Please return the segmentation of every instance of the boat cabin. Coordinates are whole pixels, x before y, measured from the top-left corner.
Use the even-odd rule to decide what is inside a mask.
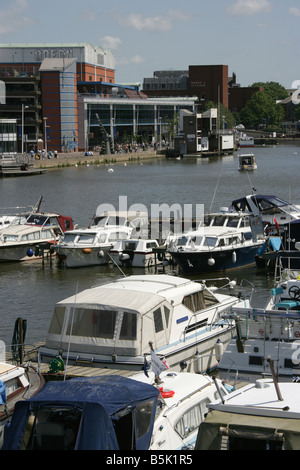
[[[33,398],[16,404],[11,423],[6,434],[3,449],[10,450],[147,450],[150,444],[159,392],[156,387],[120,376],[109,376],[80,378],[63,381],[51,381]]]
[[[239,170],[243,171],[244,170],[255,170],[257,167],[254,154],[250,153],[252,154],[245,154],[239,155]]]

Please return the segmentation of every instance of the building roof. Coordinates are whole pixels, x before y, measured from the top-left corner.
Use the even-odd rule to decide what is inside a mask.
[[[59,71],[61,72],[69,68],[72,64],[76,63],[77,59],[75,58],[48,58],[44,59],[40,67],[40,72],[47,71]]]

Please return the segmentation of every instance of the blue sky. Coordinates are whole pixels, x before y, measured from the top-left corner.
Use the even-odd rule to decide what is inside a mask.
[[[300,4],[299,0],[198,0],[106,0],[13,0],[0,0],[0,43],[50,43],[85,42],[111,50],[115,55],[116,82],[142,82],[144,77],[152,77],[155,70],[187,70],[189,65],[225,64],[229,66],[229,75],[235,72],[240,86],[248,86],[257,81],[275,81],[290,89],[292,82],[300,79],[299,47],[300,43]]]

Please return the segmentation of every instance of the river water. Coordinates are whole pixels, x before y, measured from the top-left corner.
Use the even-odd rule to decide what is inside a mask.
[[[87,226],[99,205],[110,204],[118,211],[121,195],[129,210],[135,204],[143,205],[151,213],[153,205],[167,204],[190,208],[203,203],[205,212],[216,210],[230,205],[232,200],[252,192],[255,187],[257,194],[272,194],[300,205],[299,179],[300,169],[300,146],[292,145],[285,146],[279,145],[272,147],[256,147],[255,152],[258,169],[250,174],[239,172],[237,154],[229,156],[208,158],[191,158],[180,160],[167,160],[163,158],[143,163],[138,162],[114,165],[114,172],[108,172],[108,166],[83,166],[52,170],[43,175],[25,177],[0,179],[0,211],[7,213],[7,208],[33,206],[42,194],[43,198],[41,210],[52,211],[73,217],[74,222],[80,226]],[[101,283],[120,275],[119,270],[113,266],[72,269],[59,268],[54,260],[52,266],[46,262],[44,268],[39,260],[22,263],[0,263],[0,337],[8,346],[11,342],[16,318],[21,317],[27,320],[26,344],[45,340],[55,303],[97,283]],[[266,299],[273,280],[272,276],[253,268],[231,272],[230,277],[238,282],[242,279],[247,279],[255,284],[255,303]],[[124,273],[131,274],[133,270],[127,269]],[[145,273],[136,268],[134,273]]]

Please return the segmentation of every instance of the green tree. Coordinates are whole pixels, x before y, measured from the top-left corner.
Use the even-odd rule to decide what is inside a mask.
[[[273,100],[282,100],[288,97],[288,93],[284,87],[280,84],[277,82],[270,81],[272,82],[256,82],[252,84],[252,87],[262,87],[264,92],[268,94]]]
[[[265,124],[269,127],[275,126],[276,127],[280,126],[284,118],[284,111],[281,105],[276,103],[276,101],[271,97],[270,93],[264,92],[257,92],[254,94],[240,113],[240,117],[241,121],[246,128],[257,128],[261,124]]]

